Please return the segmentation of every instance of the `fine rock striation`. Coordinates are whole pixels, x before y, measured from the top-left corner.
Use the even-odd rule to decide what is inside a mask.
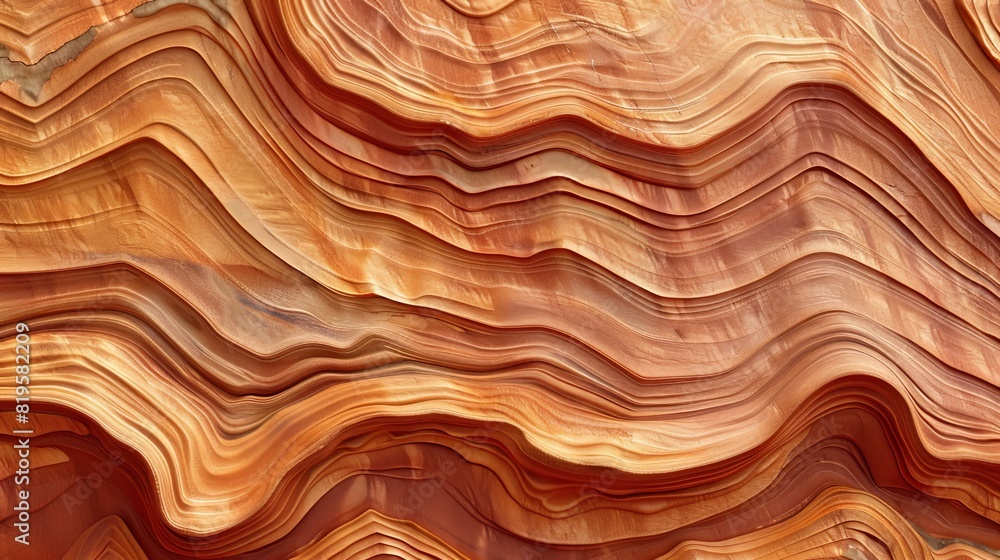
[[[0,425],[1,550],[34,558],[448,559],[871,558],[997,558],[1000,548],[1000,10],[988,0],[751,1],[358,0],[354,1],[121,0],[42,3],[14,0],[0,6]],[[32,545],[13,543],[16,496],[15,325],[24,322],[31,333]]]

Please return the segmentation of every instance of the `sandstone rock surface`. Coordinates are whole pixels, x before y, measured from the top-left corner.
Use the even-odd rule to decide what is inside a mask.
[[[997,558],[1000,550],[1000,11],[992,0],[729,1],[639,0],[64,1],[13,0],[0,6],[0,498],[3,517],[1,550],[31,558],[452,559],[867,558]],[[22,549],[15,536],[15,324],[31,326],[32,545]]]

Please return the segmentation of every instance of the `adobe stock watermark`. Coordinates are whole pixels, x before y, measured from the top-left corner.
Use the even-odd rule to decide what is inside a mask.
[[[578,489],[578,497],[582,498],[581,502],[604,492],[613,486],[617,482],[618,476],[614,470],[610,469],[604,469],[600,474],[589,479],[587,483]],[[521,558],[524,560],[533,560],[541,558],[554,545],[537,541],[532,541],[531,543],[522,545],[521,550]],[[579,503],[569,511],[576,513],[582,511],[582,505]]]
[[[834,438],[844,434],[848,426],[839,415],[832,414],[828,414],[813,423],[812,428],[815,432],[818,441]]]
[[[941,497],[919,490],[908,510],[899,512],[907,521],[914,525],[918,525],[922,521],[921,517],[940,515],[944,506],[950,502],[954,502],[957,498]],[[961,459],[945,461],[945,469],[936,477],[940,480],[950,481],[946,486],[957,486],[956,481],[968,478],[971,467]]]
[[[180,546],[180,552],[186,556],[197,558],[210,557],[218,554],[213,549],[221,533],[217,532],[216,533],[206,534],[198,536],[190,535],[179,535]],[[231,509],[228,502],[214,502],[209,505],[201,505],[199,509],[201,513],[214,517],[224,517],[228,518],[231,514]]]
[[[438,462],[437,468],[430,476],[419,484],[411,487],[405,499],[392,506],[392,513],[399,518],[410,516],[425,506],[458,470],[458,466],[451,459]],[[618,480],[618,474],[612,469],[604,469],[601,473],[591,478],[578,489],[578,496],[581,500],[571,511],[582,512],[582,501],[596,496],[613,486]],[[488,442],[492,433],[499,432],[504,423],[488,422],[482,427],[478,428],[468,437],[464,438],[454,451],[465,458],[469,458],[475,445]],[[528,560],[540,559],[554,545],[537,541],[531,541],[521,546],[521,558]]]
[[[124,463],[124,459],[118,451],[114,449],[105,460],[91,462],[92,471],[85,476],[79,479],[68,489],[62,493],[61,502],[67,513],[71,513],[79,506],[93,496],[94,492],[104,484],[118,466]]]
[[[734,534],[729,538],[735,538],[761,529],[768,526],[773,526],[781,522],[786,518],[777,518],[766,510],[766,497],[761,494],[755,494],[750,496],[738,507],[725,514],[725,522]],[[822,445],[825,440],[841,437],[846,433],[850,426],[841,415],[829,413],[813,422],[808,428],[812,433],[811,445]],[[774,484],[776,479],[768,484]],[[776,475],[780,478],[781,474]]]
[[[610,151],[619,141],[618,135],[611,130],[603,126],[597,125],[600,130],[600,134],[599,138],[593,138],[591,139],[594,145],[601,149]]]
[[[674,5],[678,15],[684,20],[689,22],[693,21],[697,21],[706,26],[715,24],[720,20],[719,15],[723,8],[725,3],[701,0],[688,0],[683,3],[679,2]]]
[[[431,477],[425,480],[415,487],[411,486],[405,500],[395,503],[392,509],[394,515],[401,518],[412,515],[426,504],[445,484],[447,480],[457,472],[457,465],[449,459],[438,462],[438,468],[432,473]],[[471,436],[464,438],[454,451],[463,457],[467,457],[472,451],[474,445],[485,443],[489,441],[491,433],[499,432],[503,424],[496,422],[487,422],[484,426],[476,429]]]
[[[739,536],[745,535],[760,528],[763,525],[759,522],[762,517],[762,513],[748,503],[742,505],[739,509],[728,514],[726,518],[729,525],[734,533],[730,538],[735,538]]]
[[[422,165],[433,161],[430,157],[436,152],[442,150],[442,146],[446,144],[448,139],[445,129],[441,127],[436,127],[428,133],[418,138],[412,147],[401,155],[400,163],[394,172],[408,180],[425,173]]]
[[[220,540],[229,529],[221,529],[214,532],[195,535],[176,533],[176,550],[185,556],[195,558],[206,558],[219,557],[218,544]],[[203,518],[216,520],[223,519],[228,521],[234,519],[237,514],[231,502],[227,499],[198,499],[198,516]],[[286,439],[270,456],[288,459],[292,450],[300,443],[293,438]]]

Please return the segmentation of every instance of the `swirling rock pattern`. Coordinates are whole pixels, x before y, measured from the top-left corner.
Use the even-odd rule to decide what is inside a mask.
[[[864,558],[997,558],[1000,550],[1000,12],[994,0],[729,1],[383,0],[332,1],[128,0],[11,1],[0,5],[0,280],[2,287],[0,498],[4,513],[2,550],[27,558],[444,558],[449,559]],[[15,544],[14,332],[19,321],[31,327],[32,545]]]

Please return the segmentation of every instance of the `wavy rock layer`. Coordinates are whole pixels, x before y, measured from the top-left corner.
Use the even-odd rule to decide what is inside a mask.
[[[1000,13],[990,1],[737,2],[496,0],[270,2],[138,0],[40,3],[18,0],[0,6],[0,263],[2,343],[0,479],[4,550],[34,558],[554,558],[996,558],[1000,546]],[[31,328],[32,532],[30,549],[13,543],[15,494],[14,333],[19,321]]]

